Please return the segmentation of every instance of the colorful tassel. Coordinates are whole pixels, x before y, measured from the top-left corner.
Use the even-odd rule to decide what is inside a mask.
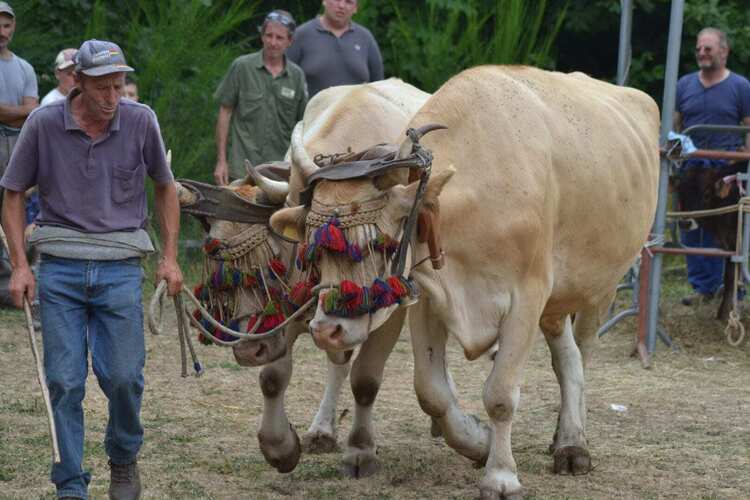
[[[220,240],[211,238],[207,238],[204,243],[203,250],[208,255],[214,255],[221,248],[222,244]]]
[[[276,279],[276,277],[284,277],[286,274],[286,268],[284,264],[278,259],[271,259],[269,262],[269,268],[272,270],[271,275],[272,279]]]
[[[317,229],[314,236],[315,244],[320,247],[328,249],[335,252],[342,253],[347,250],[347,242],[345,237],[339,226],[339,221],[334,215],[327,222]]]
[[[312,290],[313,286],[311,282],[307,281],[300,281],[294,285],[288,296],[288,300],[294,308],[296,310],[308,301],[312,296]]]
[[[358,263],[362,261],[363,257],[361,249],[358,244],[354,243],[348,244],[347,252],[350,258],[353,262]]]

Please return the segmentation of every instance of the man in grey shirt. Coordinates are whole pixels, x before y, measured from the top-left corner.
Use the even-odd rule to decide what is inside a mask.
[[[319,91],[332,86],[366,83],[383,79],[383,62],[378,45],[370,31],[358,24],[351,21],[352,16],[357,12],[357,0],[323,0],[324,11],[322,15],[303,24],[297,29],[293,45],[285,52],[289,59],[302,67],[306,77],[310,99]]]
[[[16,55],[8,48],[16,28],[16,19],[14,11],[8,3],[0,1],[0,176],[4,172],[8,162],[21,127],[31,111],[38,106],[38,90],[36,76],[32,66],[23,59]],[[0,201],[3,199],[0,193]]]
[[[154,249],[144,228],[146,220],[145,176],[152,177],[164,251],[156,272],[156,281],[166,280],[170,296],[180,292],[183,278],[177,262],[177,240],[179,229],[179,204],[156,117],[149,107],[121,98],[126,72],[132,72],[117,44],[93,39],[83,43],[75,57],[76,87],[65,99],[34,110],[26,121],[1,185],[6,191],[1,220],[9,241],[12,269],[10,285],[11,297],[18,308],[35,297],[36,281],[25,256],[23,239],[25,190],[38,183],[40,198],[39,226],[29,240],[41,254],[38,286],[46,375],[60,447],[61,462],[52,465],[51,479],[60,498],[87,499],[90,474],[82,468],[84,444],[83,400],[88,369],[87,356],[90,351],[93,370],[109,402],[109,416],[104,443],[111,471],[109,498],[134,500],[140,497],[141,485],[136,460],[143,441],[140,413],[144,382],[145,348],[143,330],[142,281],[140,258]]]

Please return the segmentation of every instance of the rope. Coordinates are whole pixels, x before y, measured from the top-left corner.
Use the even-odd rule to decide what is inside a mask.
[[[672,218],[684,219],[685,218],[698,218],[721,215],[728,214],[737,211],[741,211],[746,212],[750,211],[750,197],[742,197],[737,204],[727,206],[714,209],[701,210],[681,212],[675,212],[671,211],[667,212],[667,217]]]
[[[192,315],[188,315],[192,324],[200,329],[202,333],[207,335],[221,345],[234,345],[244,339],[261,340],[275,336],[279,331],[292,321],[295,320],[313,304],[316,302],[316,296],[311,298],[291,315],[286,318],[283,322],[272,329],[266,332],[258,334],[253,332],[245,333],[228,328],[214,319],[190,290],[183,286],[180,293],[185,296],[194,304],[201,314],[201,317],[208,321],[212,326],[223,332],[238,339],[234,341],[221,341],[205,330]],[[158,329],[155,330],[156,324],[154,320],[156,305],[166,290],[166,281],[161,281],[150,303],[148,311],[148,322],[153,334],[157,335],[162,332]],[[256,325],[261,323],[257,320]]]

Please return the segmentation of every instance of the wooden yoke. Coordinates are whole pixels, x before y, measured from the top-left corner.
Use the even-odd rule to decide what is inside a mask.
[[[417,238],[420,243],[428,242],[429,255],[433,269],[438,270],[444,266],[445,260],[442,249],[439,226],[439,205],[436,204],[435,210],[420,209],[417,221]],[[415,181],[419,180],[419,169],[410,169],[408,180],[409,184]]]

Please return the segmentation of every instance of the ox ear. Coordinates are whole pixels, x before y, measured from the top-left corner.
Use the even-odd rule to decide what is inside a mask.
[[[446,170],[432,174],[428,182],[422,202],[422,207],[429,210],[434,209],[437,205],[439,196],[448,181],[452,178],[456,171],[452,164]],[[396,200],[400,215],[408,214],[411,208],[420,182],[416,181],[406,186],[395,186],[389,190],[391,199]]]
[[[278,235],[289,240],[300,242],[304,240],[305,228],[305,219],[307,214],[308,208],[304,206],[298,206],[290,208],[284,208],[277,211],[271,216],[269,223],[272,231]]]

